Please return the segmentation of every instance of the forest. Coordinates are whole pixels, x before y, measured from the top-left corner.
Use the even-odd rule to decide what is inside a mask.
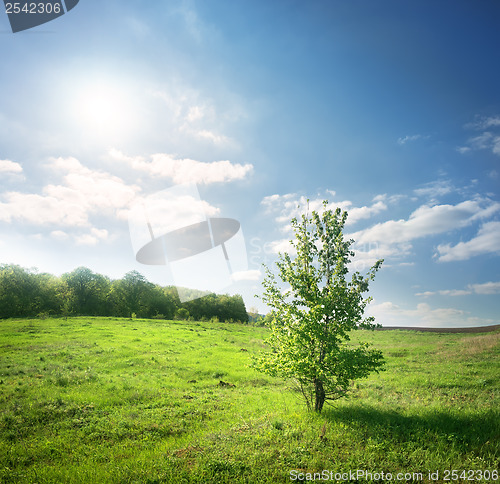
[[[35,269],[30,269],[12,264],[0,264],[0,319],[30,317],[67,316],[71,315],[131,317],[206,321],[210,320],[247,323],[249,319],[243,299],[240,295],[220,295],[195,291],[198,298],[182,303],[174,286],[163,287],[150,282],[137,271],[129,271],[122,279],[112,280],[106,276],[96,273],[85,267],[79,267],[58,277],[48,273],[40,273]]]

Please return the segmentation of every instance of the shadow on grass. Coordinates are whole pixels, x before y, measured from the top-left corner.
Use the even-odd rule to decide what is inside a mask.
[[[498,446],[500,431],[500,410],[486,410],[482,413],[475,413],[465,411],[461,415],[457,411],[451,412],[431,410],[413,415],[403,415],[395,411],[387,411],[368,406],[354,406],[335,408],[325,408],[323,412],[324,417],[333,422],[342,422],[350,427],[362,438],[370,438],[376,441],[385,440],[396,442],[417,442],[426,447],[437,444],[453,444],[465,451],[482,450],[487,446],[491,452]]]

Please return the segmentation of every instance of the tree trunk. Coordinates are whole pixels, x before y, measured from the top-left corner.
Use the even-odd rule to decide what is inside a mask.
[[[325,390],[324,390],[322,381],[316,378],[314,382],[315,386],[315,411],[319,413],[321,412],[325,401]]]

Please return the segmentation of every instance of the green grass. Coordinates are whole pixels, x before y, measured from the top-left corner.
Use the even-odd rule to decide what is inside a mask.
[[[476,334],[448,334],[393,331],[355,333],[355,340],[370,341],[386,355],[387,371],[355,383],[350,397],[325,408],[321,415],[309,414],[300,399],[288,390],[285,382],[262,375],[248,367],[252,355],[265,350],[266,329],[235,324],[99,318],[0,320],[0,483],[267,483],[290,482],[290,470],[305,472],[365,470],[372,472],[423,472],[425,482],[442,482],[444,469],[498,469],[500,444],[500,385],[499,332]],[[439,480],[428,481],[429,471],[441,471]],[[235,386],[219,386],[220,379]]]

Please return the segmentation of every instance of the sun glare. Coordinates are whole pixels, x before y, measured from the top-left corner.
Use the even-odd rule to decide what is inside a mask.
[[[96,83],[83,86],[78,90],[75,100],[73,111],[73,115],[78,125],[88,134],[100,137],[114,137],[118,135],[125,136],[129,132],[134,118],[133,111],[133,106],[131,101],[124,90],[106,83]]]
[[[89,124],[104,125],[116,122],[119,118],[118,114],[119,104],[112,93],[101,90],[97,90],[88,93],[83,96],[82,97],[80,109],[83,120]]]

